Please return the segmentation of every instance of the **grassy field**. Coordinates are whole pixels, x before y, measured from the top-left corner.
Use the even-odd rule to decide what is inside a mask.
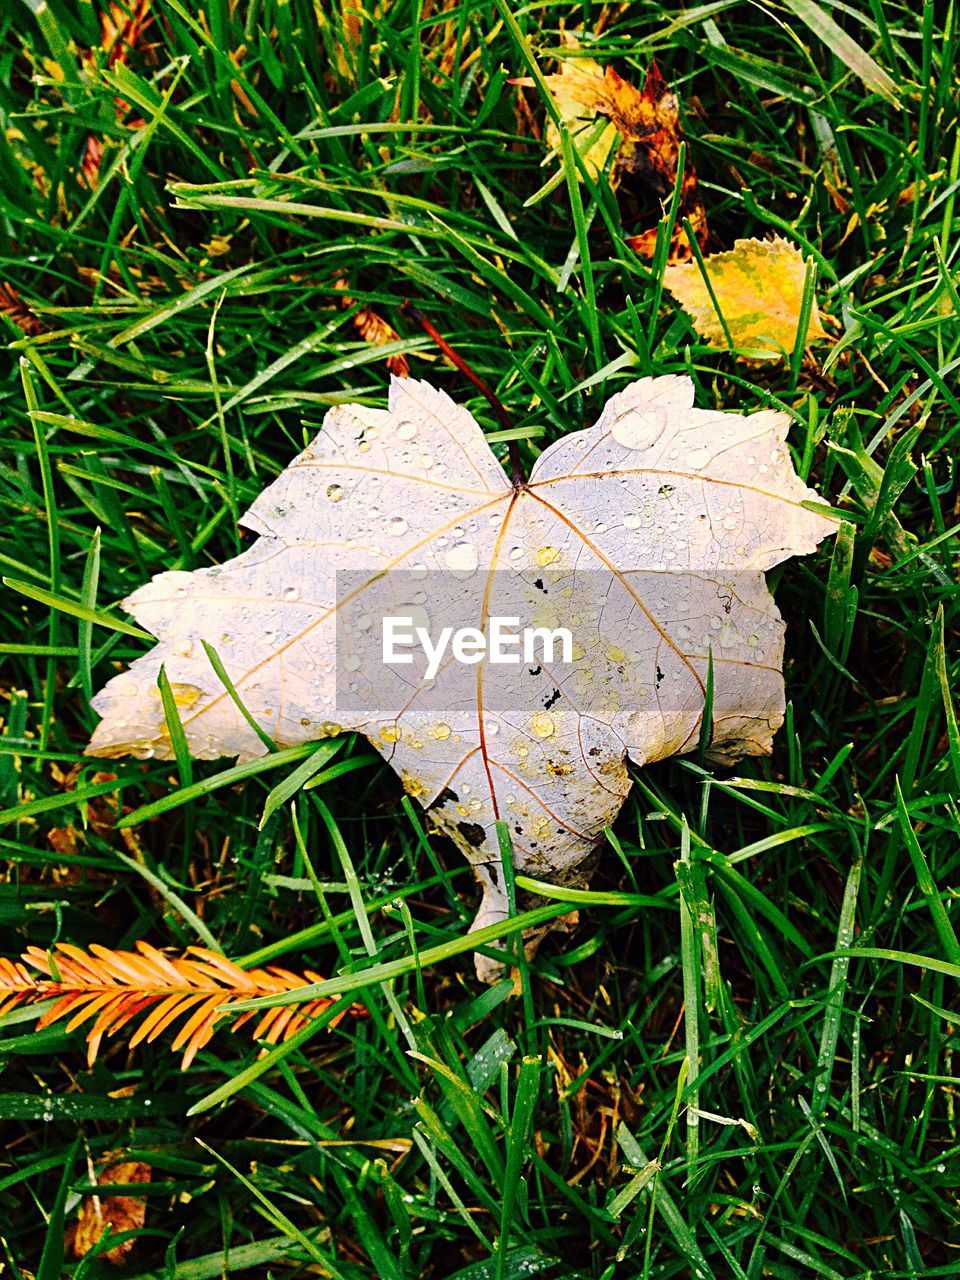
[[[56,943],[217,947],[236,960],[337,974],[364,1012],[260,1057],[247,1036],[222,1031],[183,1074],[167,1038],[129,1052],[121,1035],[87,1068],[83,1038],[19,1010],[0,1026],[0,1254],[17,1280],[118,1274],[103,1258],[64,1256],[64,1232],[107,1154],[150,1164],[146,1218],[124,1270],[139,1277],[501,1277],[894,1278],[960,1275],[957,1015],[960,740],[950,689],[957,676],[958,235],[957,16],[955,5],[781,3],[607,6],[382,0],[353,14],[306,0],[153,0],[127,42],[104,40],[100,0],[10,0],[0,11],[0,244],[2,574],[0,791],[3,955]],[[334,402],[385,402],[384,348],[364,342],[354,319],[368,305],[395,328],[414,375],[431,377],[497,432],[489,406],[400,307],[414,301],[496,392],[520,429],[526,466],[545,443],[594,420],[607,395],[643,373],[689,373],[702,407],[788,410],[797,465],[847,520],[841,537],[770,575],[787,628],[788,717],[772,757],[724,771],[685,757],[639,772],[572,933],[548,938],[518,984],[477,985],[465,939],[477,892],[460,854],[428,836],[392,772],[361,741],[344,740],[319,785],[274,804],[304,754],[277,753],[247,778],[223,764],[105,763],[84,758],[92,692],[148,643],[120,629],[117,602],[157,571],[216,563],[243,548],[236,517],[297,452]],[[577,182],[572,153],[549,159],[539,90],[511,86],[536,60],[550,72],[566,31],[583,28],[593,56],[639,84],[653,56],[675,90],[716,250],[743,235],[783,234],[814,259],[830,338],[809,359],[753,365],[703,345],[626,237],[656,225],[662,206],[641,192],[625,216],[605,182]]]

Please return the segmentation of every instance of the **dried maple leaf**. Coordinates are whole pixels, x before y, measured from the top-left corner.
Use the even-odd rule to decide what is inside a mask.
[[[562,59],[559,72],[544,78],[554,96],[557,108],[566,127],[579,149],[587,171],[592,178],[598,177],[621,138],[617,125],[610,120],[613,94],[609,91],[616,73],[610,69],[609,74],[592,58]],[[636,144],[623,137],[622,150],[610,172],[610,186],[615,190],[620,183],[622,162],[632,157]],[[561,146],[560,133],[553,119],[547,120],[546,141],[553,151],[559,152]],[[526,78],[514,82],[523,87],[534,87],[534,80]],[[598,134],[596,127],[598,117],[607,117],[608,121]]]
[[[805,287],[806,265],[799,248],[778,236],[768,241],[753,239],[736,240],[733,250],[706,256],[704,265],[716,302],[715,306],[698,263],[667,266],[663,284],[688,313],[697,332],[713,346],[729,349],[728,333],[736,349],[762,359],[788,358],[796,345]],[[803,344],[826,336],[814,296]]]
[[[610,186],[619,192],[622,206],[650,191],[664,201],[672,196],[676,182],[679,147],[683,139],[677,99],[663,78],[655,61],[650,63],[642,91],[620,76],[612,67],[603,68],[592,59],[578,57],[561,60],[559,73],[545,77],[565,126],[580,149],[588,172],[595,177],[605,168],[612,150],[618,146],[610,172]],[[695,170],[688,157],[685,163],[676,225],[672,228],[669,261],[689,260],[692,252],[682,222],[687,218],[701,247],[708,237],[706,215],[698,188]],[[626,242],[641,256],[652,257],[658,235],[656,227],[629,238]],[[559,132],[553,120],[548,121],[546,140],[553,149],[560,150]],[[518,79],[514,83],[528,88],[535,83],[530,79]],[[611,123],[597,132],[597,119],[606,118]],[[574,38],[567,38],[570,50],[579,48]],[[635,211],[624,207],[625,221]]]
[[[394,378],[386,411],[350,404],[331,409],[312,444],[255,500],[242,523],[260,537],[244,554],[218,567],[163,573],[131,596],[124,605],[160,642],[97,695],[93,706],[103,717],[87,749],[93,755],[172,756],[157,679],[162,664],[173,686],[190,691],[180,713],[187,745],[199,758],[261,756],[266,748],[211,667],[203,641],[216,650],[246,710],[282,746],[356,729],[364,733],[474,865],[485,894],[475,925],[493,923],[507,914],[495,823],[508,822],[517,868],[541,878],[574,882],[630,787],[625,758],[643,764],[698,745],[711,652],[714,663],[712,754],[721,759],[768,751],[784,710],[781,621],[762,573],[791,555],[809,552],[836,526],[802,504],[817,496],[796,477],[785,443],[787,416],[766,410],[747,416],[693,409],[693,383],[683,376],[638,380],[610,400],[595,427],[563,437],[539,457],[528,482],[508,479],[470,414],[425,382]],[[392,607],[424,615],[427,624],[486,627],[493,616],[545,628],[566,620],[572,634],[569,661],[514,664],[450,661],[430,680],[418,669],[386,664],[374,616]]]
[[[67,1244],[75,1258],[81,1258],[96,1246],[109,1228],[112,1236],[141,1229],[145,1225],[146,1199],[126,1194],[97,1195],[91,1192],[82,1199],[78,1220],[67,1233]],[[124,1186],[151,1182],[151,1166],[138,1161],[122,1161],[105,1166],[96,1180],[100,1186]],[[132,1239],[126,1239],[104,1251],[100,1256],[115,1265],[123,1265],[136,1242]]]

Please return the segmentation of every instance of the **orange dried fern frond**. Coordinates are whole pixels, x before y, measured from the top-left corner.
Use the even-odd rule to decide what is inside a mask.
[[[239,1000],[283,995],[324,979],[310,970],[300,974],[274,967],[244,970],[226,957],[197,946],[180,955],[167,954],[144,942],[137,942],[135,951],[118,951],[93,943],[88,951],[60,942],[52,954],[34,946],[24,952],[19,962],[0,958],[0,1016],[16,1007],[54,999],[38,1021],[38,1030],[66,1017],[68,1032],[87,1023],[88,1061],[93,1064],[105,1035],[115,1035],[141,1014],[146,1014],[129,1041],[131,1048],[144,1041],[151,1042],[183,1017],[171,1047],[184,1052],[182,1067],[186,1069],[223,1020],[233,1017],[232,1030],[254,1021],[253,1038],[272,1045],[288,1039],[337,1000],[316,997],[235,1016],[225,1007]],[[345,1005],[330,1025],[357,1008]]]

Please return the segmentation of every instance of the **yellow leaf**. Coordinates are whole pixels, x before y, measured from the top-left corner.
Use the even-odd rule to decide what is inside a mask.
[[[588,173],[595,179],[603,170],[620,135],[614,122],[608,123],[597,137],[595,124],[598,114],[603,114],[606,97],[606,73],[600,65],[591,59],[578,59],[560,62],[560,72],[547,78],[562,118],[576,146],[580,149]],[[547,125],[546,141],[552,150],[559,153],[561,146],[559,131],[551,118]],[[610,175],[611,186],[615,187],[619,178],[615,168]],[[622,146],[632,152],[635,144],[625,139]],[[595,139],[583,148],[592,135]]]
[[[373,345],[385,345],[399,340],[399,335],[393,327],[377,313],[369,308],[364,308],[354,317],[353,324],[364,341]],[[405,356],[401,354],[396,354],[385,359],[390,372],[399,377],[409,377],[409,366]]]
[[[737,240],[733,250],[706,256],[703,264],[723,320],[719,316],[698,264],[693,262],[668,266],[664,274],[664,285],[690,316],[697,333],[713,346],[730,349],[724,322],[735,350],[754,359],[788,358],[796,344],[804,291],[806,263],[798,248],[781,237],[766,241],[754,239]],[[826,337],[814,298],[803,343]]]
[[[45,58],[42,61],[42,66],[53,82],[61,84],[65,81],[65,75],[62,66],[53,59]]]

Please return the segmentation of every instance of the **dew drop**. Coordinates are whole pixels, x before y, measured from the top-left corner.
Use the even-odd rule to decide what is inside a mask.
[[[548,712],[537,712],[531,717],[530,726],[532,733],[537,737],[543,739],[551,737],[555,731],[555,724],[553,716]]]
[[[473,544],[466,542],[458,542],[446,553],[445,560],[448,567],[454,574],[461,574],[468,575],[476,571],[479,562],[476,548]]]
[[[615,420],[612,426],[611,433],[615,441],[623,447],[632,450],[638,450],[647,448],[654,444],[664,430],[666,423],[666,415],[660,407],[651,406],[643,410],[630,412]]]

